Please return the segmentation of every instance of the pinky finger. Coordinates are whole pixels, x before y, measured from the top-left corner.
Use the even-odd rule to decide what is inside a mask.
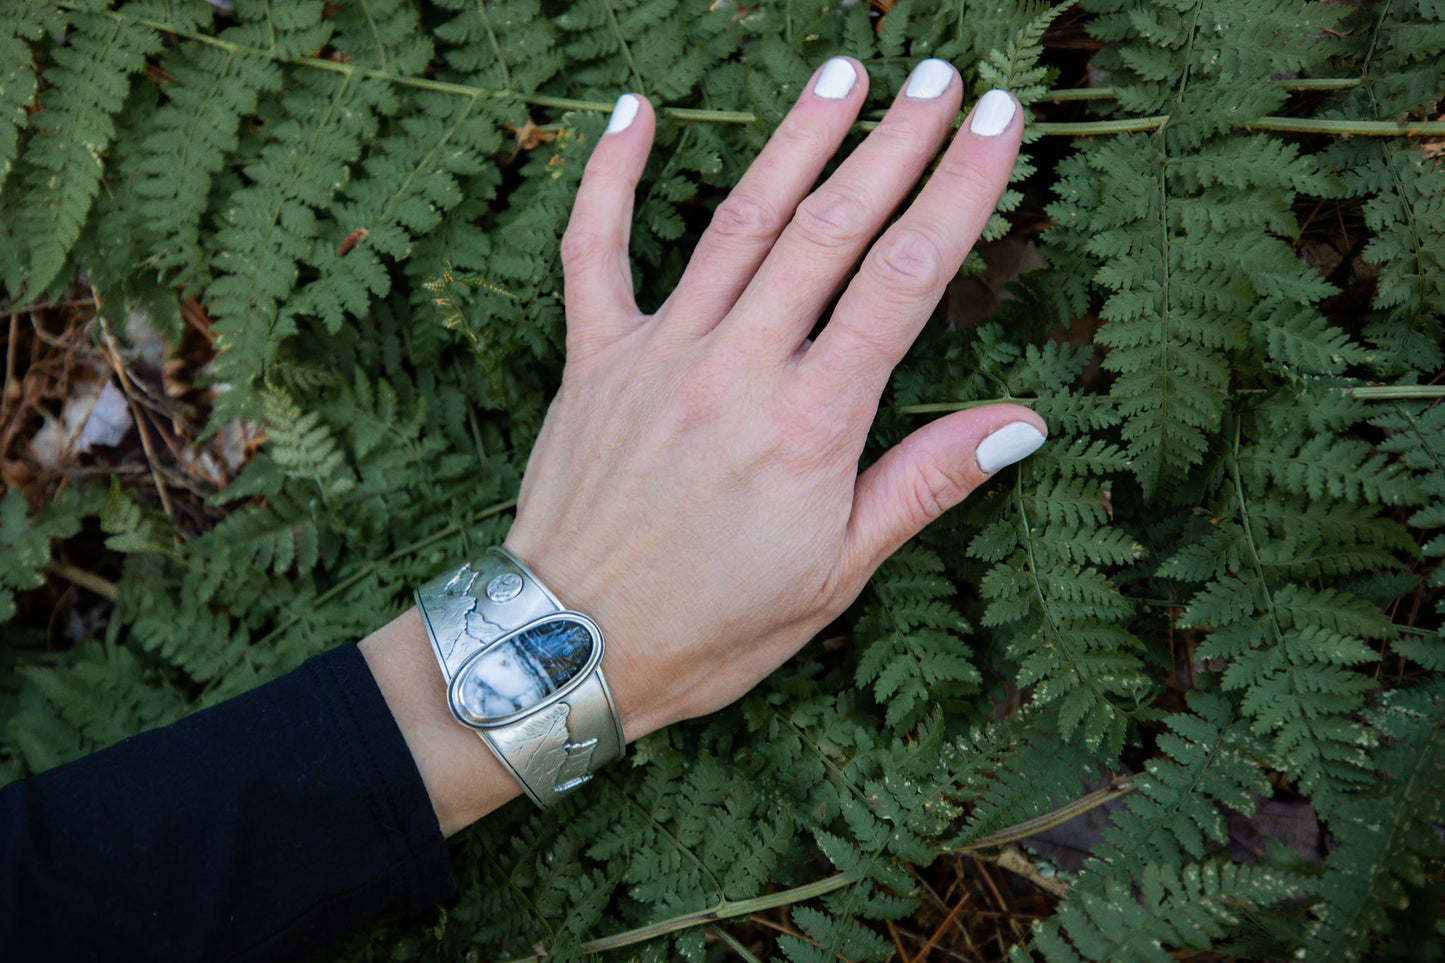
[[[635,190],[652,144],[655,122],[651,106],[640,95],[624,94],[614,107],[609,124],[588,161],[561,246],[567,310],[568,354],[606,342],[635,327],[641,318],[634,299],[628,251]]]

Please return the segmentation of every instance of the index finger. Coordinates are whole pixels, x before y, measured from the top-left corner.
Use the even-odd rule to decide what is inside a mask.
[[[831,319],[798,363],[801,377],[823,383],[825,392],[868,390],[876,399],[891,372],[917,336],[993,212],[1007,184],[1021,141],[1023,124],[1016,100],[1007,91],[993,90],[980,99],[913,204],[871,247],[861,268],[840,299]]]

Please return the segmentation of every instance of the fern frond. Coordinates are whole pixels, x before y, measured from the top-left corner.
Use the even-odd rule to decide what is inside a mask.
[[[152,266],[185,282],[206,270],[201,227],[211,205],[211,185],[238,146],[243,120],[254,113],[260,96],[280,90],[282,74],[275,64],[240,51],[196,45],[168,49],[162,67],[173,80],[166,86],[167,102],[151,115],[140,148],[125,164],[135,178],[145,232],[153,236]]]
[[[1422,553],[1433,558],[1445,557],[1445,538],[1438,531],[1445,528],[1445,405],[1393,402],[1370,422],[1390,434],[1380,445],[1381,450],[1397,454],[1402,463],[1415,470],[1426,495],[1427,503],[1410,517],[1409,526],[1435,533],[1422,547]],[[1402,636],[1393,643],[1393,648],[1400,654],[1432,669],[1445,668],[1445,636],[1437,629],[1433,636]],[[1427,581],[1433,587],[1445,586],[1445,566],[1437,562]],[[1436,603],[1436,612],[1445,612],[1445,596]]]
[[[555,30],[550,19],[542,15],[539,0],[439,0],[438,5],[457,14],[436,28],[436,36],[448,44],[443,55],[449,66],[474,86],[486,89],[504,89],[528,93],[536,90],[562,67],[563,57],[555,45]],[[515,112],[524,115],[520,103]]]
[[[413,0],[359,0],[336,8],[333,21],[334,31],[330,43],[351,62],[394,76],[417,76],[425,73],[433,54],[433,47],[428,34],[418,28],[418,13]]]
[[[1110,878],[1135,879],[1149,865],[1180,865],[1207,857],[1229,840],[1222,807],[1250,816],[1255,808],[1254,798],[1271,793],[1267,775],[1260,766],[1256,738],[1234,718],[1233,706],[1221,696],[1196,691],[1188,694],[1189,713],[1173,713],[1164,720],[1170,731],[1159,736],[1160,754],[1145,763],[1145,772],[1134,777],[1135,789],[1104,833],[1105,845],[1094,850],[1077,884],[1080,890],[1099,890]]]
[[[79,528],[83,517],[93,511],[95,499],[71,489],[52,500],[31,519],[25,499],[18,489],[10,488],[0,495],[0,544],[6,547],[0,554],[0,623],[7,622],[16,615],[15,593],[40,587],[46,581],[42,569],[51,560],[51,541],[72,536]]]
[[[348,182],[317,228],[318,239],[304,258],[315,270],[317,280],[308,285],[301,300],[302,310],[318,315],[333,332],[348,318],[363,314],[373,299],[387,296],[391,288],[390,262],[403,260],[410,254],[415,237],[429,233],[463,197],[458,181],[481,170],[483,156],[500,148],[502,140],[491,121],[475,111],[476,104],[437,94],[426,94],[410,99],[408,112],[388,135],[372,144],[358,172]]]
[[[207,535],[211,544],[196,591],[196,601],[205,603],[226,587],[253,578],[251,569],[279,576],[305,576],[317,565],[320,555],[317,526],[305,518],[305,510],[282,502],[279,511],[269,506],[248,506],[230,515]]]
[[[572,79],[586,92],[603,91],[610,100],[618,90],[635,90],[649,94],[655,92],[667,101],[687,95],[701,78],[704,59],[691,47],[686,27],[687,17],[680,13],[676,0],[579,0],[555,20],[566,55],[578,68]]]
[[[980,581],[980,594],[988,603],[981,621],[984,626],[1010,626],[1006,653],[1020,664],[1019,685],[1037,685],[1033,698],[1041,702],[1063,699],[1059,720],[1066,735],[1081,726],[1085,743],[1114,751],[1123,742],[1127,703],[1142,697],[1149,684],[1133,651],[1139,645],[1123,627],[1108,620],[1126,618],[1132,608],[1106,576],[1094,568],[1080,566],[1079,558],[1135,553],[1134,544],[1110,535],[1096,549],[1087,547],[1106,520],[1095,481],[1093,497],[1079,497],[1083,490],[1073,481],[1045,488],[1039,502],[1044,519],[1030,511],[1028,489],[1016,488],[1011,533],[996,523],[986,531],[988,542],[976,539],[969,550],[996,556],[1008,551],[1008,557],[992,566]],[[1059,521],[1056,527],[1046,520],[1051,512]],[[1118,551],[1106,550],[1110,537]]]
[[[1267,451],[1261,449],[1240,459],[1240,468],[1251,482],[1259,483],[1268,478],[1282,488],[1317,500],[1328,496],[1349,501],[1393,505],[1418,505],[1425,497],[1421,484],[1405,467],[1363,441],[1323,433],[1306,439],[1293,449],[1274,447]]]
[[[328,502],[349,492],[356,487],[356,479],[343,450],[317,411],[304,413],[282,390],[271,388],[265,398],[271,456],[286,475],[311,482],[322,499]]]
[[[1048,80],[1052,73],[1051,69],[1038,65],[1043,52],[1042,37],[1055,20],[1070,7],[1072,3],[1062,3],[1055,6],[1041,4],[1034,7],[1038,12],[1016,36],[1010,38],[1002,50],[991,50],[986,58],[977,65],[980,89],[1000,88],[1010,91],[1026,106],[1043,96]],[[1021,12],[1029,10],[1030,5],[1023,3]]]
[[[125,490],[114,480],[100,513],[101,528],[108,536],[106,546],[115,551],[128,554],[172,554],[175,550],[173,540],[167,535],[169,526],[153,513],[136,504]]]
[[[51,86],[38,96],[42,109],[29,120],[33,133],[22,151],[19,171],[21,196],[18,201],[29,250],[26,284],[33,297],[43,295],[59,282],[68,283],[67,256],[79,237],[91,207],[101,188],[107,152],[116,134],[115,119],[129,92],[132,75],[144,68],[145,58],[159,49],[161,40],[152,29],[103,14],[104,4],[90,3],[73,15],[68,42],[50,51],[55,62],[46,75]]]
[[[1243,690],[1240,707],[1260,736],[1267,736],[1281,766],[1313,796],[1317,808],[1327,815],[1344,797],[1369,783],[1368,761],[1354,727],[1345,720],[1378,685],[1371,677],[1348,668],[1377,658],[1366,638],[1389,638],[1395,634],[1388,620],[1366,603],[1336,589],[1318,589],[1277,581],[1299,571],[1300,558],[1291,558],[1288,566],[1273,564],[1281,556],[1313,553],[1316,563],[1328,557],[1343,572],[1354,568],[1344,559],[1358,557],[1361,550],[1348,542],[1352,534],[1337,535],[1339,549],[1317,536],[1289,552],[1290,531],[1271,519],[1270,506],[1249,498],[1242,465],[1260,453],[1246,449],[1226,461],[1234,485],[1228,501],[1238,520],[1215,536],[1229,539],[1233,567],[1198,565],[1195,550],[1186,549],[1164,566],[1163,571],[1208,577],[1209,581],[1193,596],[1180,621],[1181,626],[1213,629],[1196,650],[1196,658],[1224,660],[1223,687]],[[1329,512],[1327,506],[1309,505],[1297,523]],[[1339,501],[1366,496],[1361,489],[1342,490]],[[1259,549],[1267,532],[1273,549],[1267,554]],[[1392,555],[1379,553],[1391,565]]]
[[[1436,827],[1445,819],[1445,689],[1436,681],[1423,686],[1390,692],[1370,716],[1386,741],[1375,755],[1375,767],[1386,775],[1373,792],[1352,800],[1336,814],[1329,825],[1338,847],[1329,855],[1318,890],[1321,899],[1315,911],[1317,918],[1298,958],[1310,961],[1351,961],[1360,959],[1369,945],[1372,933],[1387,928],[1390,917],[1404,912],[1411,906],[1411,889],[1420,887],[1445,855]]]
[[[1157,864],[1148,865],[1137,879],[1140,895],[1136,899],[1127,881],[1110,878],[1101,891],[1074,891],[1047,923],[1035,925],[1029,950],[1015,947],[1009,958],[1016,963],[1037,959],[1050,963],[1081,963],[1087,959],[1122,963],[1168,963],[1175,958],[1164,946],[1204,951],[1239,925],[1241,911],[1274,905],[1299,893],[1298,883],[1268,868],[1215,863],[1188,863],[1181,868]]]
[[[282,97],[283,115],[268,132],[270,140],[246,170],[248,185],[235,193],[212,244],[212,266],[218,276],[208,290],[216,316],[217,379],[247,388],[275,358],[279,338],[294,331],[297,305],[286,300],[297,284],[299,268],[316,242],[316,214],[347,179],[349,166],[359,156],[362,140],[375,132],[372,104],[387,91],[377,83],[302,74]],[[246,413],[227,410],[240,396],[227,391],[218,406],[222,416]]]
[[[1013,744],[1001,759],[989,759],[988,778],[980,781],[966,825],[955,839],[955,845],[976,840],[1038,816],[1078,796],[1084,783],[1099,776],[1099,765],[1092,753],[1060,737],[1052,705],[1030,710],[1034,717],[1024,721],[1022,731],[1016,733]],[[1068,760],[1068,765],[1051,765],[1051,760]]]
[[[30,125],[30,109],[38,88],[38,80],[32,65],[34,53],[31,45],[47,34],[54,36],[65,32],[66,14],[45,0],[22,0],[18,6],[12,4],[8,11],[0,15],[0,187],[4,184],[19,151],[19,137]]]
[[[9,489],[0,500],[0,542],[8,548],[0,560],[0,621],[8,621],[16,615],[15,591],[37,587],[45,582],[39,568],[49,559],[49,536],[44,532],[28,525],[28,506],[18,490]]]
[[[842,917],[808,907],[797,907],[792,914],[793,922],[807,938],[788,935],[779,940],[779,946],[786,958],[794,963],[825,963],[836,959],[841,954],[844,958],[865,961],[883,961],[894,957],[894,945],[879,934],[862,926],[850,917]]]
[[[103,646],[96,642],[85,642],[60,666],[24,666],[18,670],[57,711],[51,718],[31,707],[7,722],[4,739],[19,752],[34,771],[49,768],[118,741],[137,732],[175,721],[185,713],[186,697],[140,657],[123,646]]]
[[[854,629],[864,646],[855,673],[859,686],[870,686],[879,704],[887,707],[886,722],[896,728],[912,728],[933,700],[935,691],[969,691],[981,681],[962,636],[970,627],[953,607],[954,586],[944,578],[944,564],[925,549],[914,547],[898,551],[875,574],[870,584],[873,601],[865,608]]]

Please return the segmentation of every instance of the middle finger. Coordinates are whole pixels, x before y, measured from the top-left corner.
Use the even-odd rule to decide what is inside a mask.
[[[962,86],[955,68],[940,59],[921,61],[881,123],[815,192],[800,202],[794,216],[719,329],[723,335],[735,338],[750,351],[780,357],[792,357],[835,292],[886,220],[912,188],[944,141],[962,99]]]

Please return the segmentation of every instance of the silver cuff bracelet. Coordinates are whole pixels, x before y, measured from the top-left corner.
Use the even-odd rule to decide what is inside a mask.
[[[625,743],[620,720],[600,667],[604,642],[599,627],[585,615],[567,610],[527,567],[504,549],[495,546],[483,556],[423,585],[414,593],[427,633],[447,684],[449,708],[460,723],[476,731],[537,806],[551,805],[560,795],[587,782],[594,771],[622,755]]]

